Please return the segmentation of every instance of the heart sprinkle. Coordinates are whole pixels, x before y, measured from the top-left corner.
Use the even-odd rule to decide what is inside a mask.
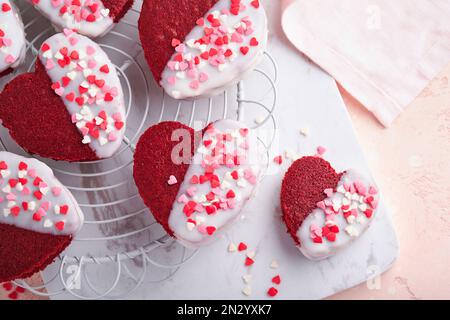
[[[177,184],[178,181],[177,180],[175,176],[171,175],[168,180],[168,182],[167,180],[168,185],[173,185]]]
[[[272,287],[267,291],[267,293],[270,297],[274,297],[278,294],[278,290],[276,288]]]
[[[241,242],[240,242],[238,246],[238,250],[241,251],[243,251],[247,249],[247,245],[245,243]]]

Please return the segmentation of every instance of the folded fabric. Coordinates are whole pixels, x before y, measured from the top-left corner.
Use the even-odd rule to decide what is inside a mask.
[[[282,22],[285,34],[294,45],[337,80],[345,89],[371,111],[384,126],[389,126],[403,110],[450,61],[450,0],[413,0],[403,1],[379,0],[284,0]]]

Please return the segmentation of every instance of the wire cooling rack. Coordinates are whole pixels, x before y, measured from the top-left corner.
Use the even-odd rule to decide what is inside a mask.
[[[69,294],[78,299],[124,298],[144,283],[148,284],[167,280],[184,264],[195,257],[197,250],[188,250],[169,237],[154,219],[141,200],[132,177],[133,154],[135,143],[148,126],[166,120],[175,120],[199,128],[215,120],[228,118],[246,122],[250,128],[258,130],[258,139],[263,147],[265,163],[269,164],[269,150],[275,138],[276,124],[273,114],[277,98],[276,94],[277,66],[270,54],[265,53],[263,62],[250,76],[236,86],[213,98],[188,101],[177,101],[170,98],[155,84],[145,61],[142,48],[138,40],[137,21],[139,14],[140,0],[117,27],[106,36],[97,40],[116,66],[124,91],[127,110],[127,132],[121,149],[110,159],[79,163],[60,162],[39,158],[53,169],[57,177],[75,196],[85,214],[85,224],[68,249],[45,271],[44,285],[31,287],[25,280],[18,280],[17,284],[24,287],[36,295],[56,297]],[[13,74],[0,80],[1,87],[19,73],[33,71],[37,50],[45,39],[55,33],[53,27],[30,6],[20,2],[19,6],[27,34],[27,52],[26,63]],[[13,142],[5,129],[0,128],[0,142],[4,150],[26,155],[24,151]],[[248,113],[257,116],[250,119],[244,115]]]

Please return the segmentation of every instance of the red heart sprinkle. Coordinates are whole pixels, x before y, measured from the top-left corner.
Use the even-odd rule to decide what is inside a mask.
[[[18,298],[18,294],[15,290],[14,292],[11,292],[8,296],[9,299],[13,300],[17,300]]]
[[[20,171],[21,170],[25,170],[29,167],[28,166],[26,163],[22,162],[20,162],[18,167]]]
[[[283,157],[280,155],[275,157],[274,158],[274,162],[279,165],[281,165],[283,161]]]
[[[16,288],[16,292],[20,293],[24,293],[25,292],[25,288],[21,287],[22,286],[17,286]]]
[[[110,70],[109,69],[108,65],[106,64],[102,66],[102,68],[101,66],[99,70],[104,73],[109,73]]]
[[[226,196],[228,199],[233,198],[235,198],[235,194],[233,190],[229,190],[226,195]]]
[[[110,102],[114,99],[112,95],[110,93],[106,93],[104,99],[106,102]]]
[[[20,207],[18,206],[14,206],[16,207],[11,208],[11,214],[16,217],[18,216],[20,212]]]
[[[71,102],[73,102],[75,98],[75,94],[72,92],[66,95],[66,99]]]
[[[60,207],[60,213],[64,215],[66,215],[68,213],[68,209],[69,209],[68,205],[63,205],[61,206]]]
[[[267,294],[271,297],[273,297],[277,295],[278,294],[278,290],[276,288],[272,287],[268,290]]]
[[[272,278],[272,282],[278,285],[281,283],[281,277],[278,275]]]
[[[259,8],[260,5],[259,0],[255,0],[251,2],[251,5],[255,8]]]
[[[9,181],[9,185],[13,188],[17,185],[18,181],[17,179],[10,179]]]
[[[213,205],[209,205],[211,206],[206,206],[206,208],[205,208],[208,215],[214,214],[217,210],[217,208]]]
[[[243,55],[246,55],[248,53],[249,49],[249,47],[245,46],[243,47],[241,47],[240,50]]]
[[[64,225],[65,225],[64,221],[60,221],[56,223],[55,222],[55,226],[57,230],[62,231],[64,229]]]
[[[323,241],[321,237],[315,237],[313,240],[314,243],[323,243]]]
[[[238,251],[243,251],[247,249],[247,245],[245,243],[241,242],[240,242],[238,246]]]
[[[340,231],[338,226],[336,225],[332,225],[334,226],[330,226],[330,228],[329,228],[331,232],[335,233],[339,233],[339,231]]]
[[[1,161],[0,164],[0,170],[5,170],[9,167],[8,166],[5,161]]]
[[[329,233],[328,233],[326,237],[327,237],[328,241],[333,242],[336,240],[336,234],[332,232],[331,232]]]
[[[11,291],[13,288],[13,284],[11,282],[7,282],[2,284],[3,288],[7,291]]]
[[[245,266],[250,266],[254,264],[254,260],[248,257],[246,257],[245,264]]]
[[[208,235],[212,235],[216,230],[217,229],[213,226],[209,226],[206,228],[206,232],[207,230]]]
[[[193,175],[190,181],[191,184],[197,184],[199,183],[199,179],[197,175]]]
[[[50,48],[50,46],[46,43],[44,43],[41,47],[41,51],[45,52],[49,50]]]
[[[36,198],[39,200],[41,200],[43,196],[43,194],[39,191],[35,191],[33,194],[35,197]]]

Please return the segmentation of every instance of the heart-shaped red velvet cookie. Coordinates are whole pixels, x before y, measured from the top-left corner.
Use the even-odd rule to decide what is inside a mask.
[[[205,129],[196,133],[193,129],[177,122],[163,122],[148,129],[138,141],[134,158],[134,180],[144,201],[156,219],[168,233],[186,246],[197,247],[210,242],[226,229],[239,217],[246,202],[253,194],[261,169],[253,152],[256,152],[256,140],[252,132],[236,121],[228,120],[221,120],[211,124]]]
[[[95,160],[112,156],[121,144],[125,130],[125,110],[122,88],[114,66],[100,47],[88,38],[67,30],[63,33],[57,34],[46,40],[41,47],[34,72],[20,75],[7,84],[0,96],[0,118],[14,140],[28,152],[57,160],[76,161],[84,161]]]
[[[77,30],[81,34],[91,37],[97,37],[105,34],[112,29],[115,24],[119,22],[128,11],[133,4],[134,0],[43,0],[30,0],[34,7],[38,10],[60,30],[65,28]]]
[[[8,152],[0,152],[0,282],[2,282],[25,278],[43,269],[55,259],[71,242],[74,234],[81,228],[83,221],[83,215],[76,201],[67,189],[55,178],[51,169],[38,160],[25,158]]]
[[[201,0],[195,1],[181,0],[171,0],[165,1],[149,0],[144,2],[139,22],[139,32],[146,58],[155,79],[169,95],[176,99],[188,98],[202,96],[211,96],[221,93],[228,87],[235,84],[258,65],[263,56],[267,41],[267,20],[264,9],[258,0]]]
[[[376,211],[379,199],[378,191],[373,182],[364,178],[354,170],[348,170],[342,173],[337,173],[327,161],[319,157],[303,157],[293,163],[285,175],[282,183],[281,196],[281,205],[284,221],[290,234],[304,255],[313,260],[323,259],[334,254],[340,249],[348,245],[362,234],[370,224]]]

